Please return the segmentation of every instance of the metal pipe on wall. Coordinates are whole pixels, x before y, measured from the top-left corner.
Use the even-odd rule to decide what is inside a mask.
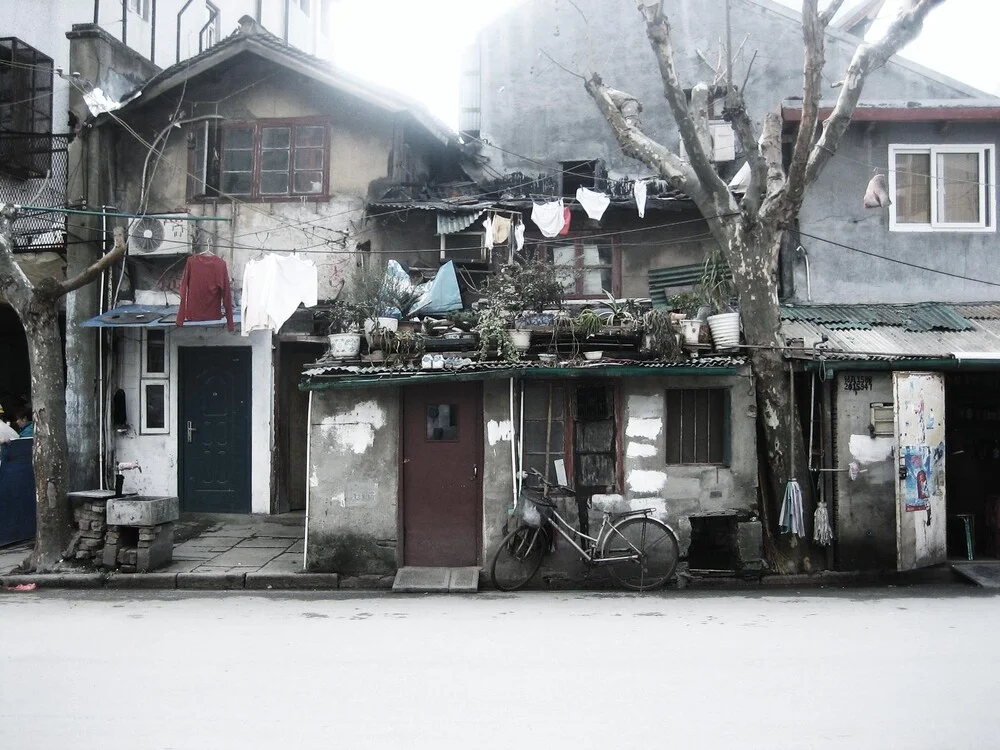
[[[307,429],[306,444],[306,465],[307,469],[306,473],[305,490],[305,525],[303,547],[303,571],[307,566],[307,561],[309,534],[310,494],[311,487],[309,477],[310,477],[311,457],[311,419],[314,391],[310,390],[308,397],[306,431]]]
[[[150,50],[150,62],[155,63],[156,30],[157,24],[157,0],[151,0],[151,27]]]
[[[181,58],[181,24],[182,16],[194,0],[187,0],[178,13],[176,19],[176,62],[180,62]]]
[[[127,1],[129,0],[122,0],[121,4],[122,10],[122,40],[123,45],[127,45],[127,12],[128,14]]]

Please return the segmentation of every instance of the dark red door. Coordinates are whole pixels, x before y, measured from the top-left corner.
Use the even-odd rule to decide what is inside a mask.
[[[403,449],[402,490],[403,553],[405,565],[454,567],[478,565],[479,560],[481,513],[480,485],[482,446],[482,412],[481,391],[479,383],[452,383],[408,387],[403,390]]]

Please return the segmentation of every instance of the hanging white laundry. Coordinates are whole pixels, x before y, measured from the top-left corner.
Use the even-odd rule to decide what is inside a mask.
[[[270,287],[274,274],[272,268],[271,256],[267,255],[258,259],[252,259],[247,263],[244,271],[241,302],[241,335],[245,337],[253,330],[271,330],[271,323],[268,317],[266,307],[266,301],[270,292]]]
[[[565,225],[565,217],[563,201],[559,200],[548,202],[543,204],[533,203],[531,218],[539,228],[544,236],[549,238],[557,236]]]
[[[494,216],[493,221],[493,227],[494,243],[500,245],[507,243],[510,234],[511,220],[508,218],[500,216]]]
[[[241,334],[247,337],[252,330],[267,330],[278,331],[291,316],[301,303],[309,307],[317,305],[318,285],[318,272],[314,263],[294,256],[282,256],[270,253],[261,259],[249,261],[245,269],[241,308]]]
[[[487,216],[482,223],[485,229],[484,242],[486,250],[491,250],[494,245],[494,237],[493,222],[491,217]]]
[[[577,201],[582,205],[590,219],[600,221],[604,214],[610,203],[610,198],[603,193],[591,190],[581,186],[577,191],[576,196]]]
[[[639,218],[644,218],[647,193],[647,187],[645,181],[637,180],[633,182],[633,192],[638,212]]]
[[[519,253],[524,248],[525,226],[522,221],[518,221],[514,228],[514,236],[516,249]]]

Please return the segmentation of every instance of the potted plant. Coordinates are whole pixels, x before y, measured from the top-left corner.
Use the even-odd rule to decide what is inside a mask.
[[[383,270],[372,263],[357,269],[352,279],[352,298],[363,314],[363,322],[364,332],[370,349],[379,347],[376,340],[382,331],[396,331],[399,320],[390,314],[397,308],[398,288]]]
[[[601,316],[591,308],[585,308],[575,317],[573,321],[575,333],[583,338],[591,338],[599,333],[604,326]]]
[[[736,295],[734,280],[721,250],[717,248],[707,257],[699,285],[699,292],[705,302],[712,310],[707,319],[712,335],[713,343],[716,349],[729,349],[739,347],[740,326],[739,313],[734,308],[733,301]]]
[[[694,345],[699,343],[701,336],[701,331],[705,322],[698,314],[703,302],[702,296],[696,291],[677,293],[667,298],[667,306],[672,320],[681,334],[686,344]]]
[[[499,308],[490,307],[481,311],[477,322],[473,330],[479,335],[479,342],[477,352],[479,360],[483,361],[495,357],[508,362],[517,362],[520,357],[520,351],[514,346],[511,336],[508,315]]]
[[[658,358],[672,360],[677,359],[681,353],[676,331],[669,310],[654,309],[645,313],[643,317],[643,325],[647,341],[646,346],[649,352]]]
[[[335,359],[355,358],[359,355],[361,341],[360,326],[364,316],[363,311],[353,303],[337,299],[319,311],[319,315],[326,325],[326,333],[329,344],[329,357]]]

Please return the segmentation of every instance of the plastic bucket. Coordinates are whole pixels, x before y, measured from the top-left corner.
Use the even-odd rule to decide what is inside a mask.
[[[740,323],[739,312],[730,312],[709,316],[707,320],[711,331],[714,347],[718,349],[731,349],[739,346],[740,334]]]

